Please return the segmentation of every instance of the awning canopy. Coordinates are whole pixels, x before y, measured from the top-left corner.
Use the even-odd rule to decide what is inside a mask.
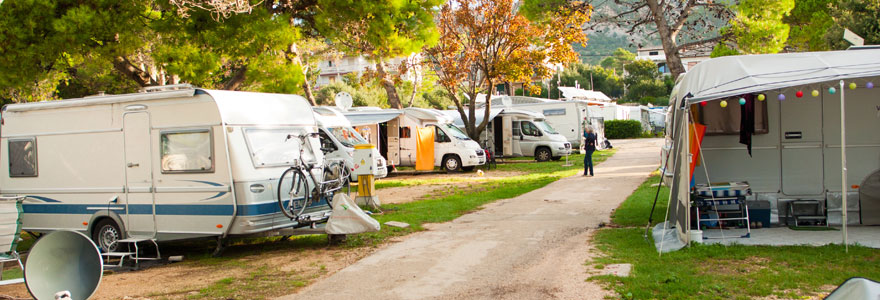
[[[355,111],[343,112],[343,115],[351,122],[352,126],[359,126],[383,123],[398,117],[402,113],[400,110],[390,109],[383,110]]]
[[[569,99],[573,99],[588,100],[606,102],[610,102],[611,100],[608,96],[601,92],[600,91],[588,90],[572,87],[559,87],[559,89],[562,93],[564,98]]]
[[[862,49],[856,50],[775,54],[731,56],[716,58],[699,63],[681,77],[673,92],[674,99],[682,99],[690,93],[687,103],[695,103],[740,95],[821,82],[880,75],[880,49]]]

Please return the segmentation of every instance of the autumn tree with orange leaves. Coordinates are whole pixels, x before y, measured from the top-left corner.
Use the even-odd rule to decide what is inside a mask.
[[[438,11],[437,22],[440,38],[436,46],[426,49],[427,62],[438,76],[439,82],[449,94],[462,118],[468,135],[476,140],[487,125],[491,103],[492,87],[499,82],[523,82],[531,92],[540,91],[540,86],[533,84],[534,79],[542,80],[551,77],[554,66],[576,61],[578,57],[572,47],[573,43],[585,44],[587,39],[582,27],[590,18],[592,7],[580,1],[504,0],[450,0]],[[479,93],[486,93],[486,108],[481,122],[476,125],[476,98]],[[523,10],[524,6],[531,10]]]

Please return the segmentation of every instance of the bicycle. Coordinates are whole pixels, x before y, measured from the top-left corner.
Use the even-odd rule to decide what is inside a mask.
[[[307,145],[310,151],[314,152],[307,138],[318,138],[318,132],[299,135],[288,135],[285,141],[295,137],[301,139],[300,156],[295,160],[293,165],[284,171],[279,179],[277,193],[277,199],[281,210],[284,215],[292,220],[296,220],[298,223],[311,221],[311,217],[303,214],[313,201],[319,201],[323,198],[327,200],[327,204],[332,208],[332,198],[335,193],[347,186],[350,194],[350,186],[349,182],[350,172],[342,160],[325,160],[324,164],[319,168],[314,164],[306,163],[303,157]],[[316,170],[320,170],[322,179],[318,180],[315,174]],[[315,187],[310,188],[310,180]]]

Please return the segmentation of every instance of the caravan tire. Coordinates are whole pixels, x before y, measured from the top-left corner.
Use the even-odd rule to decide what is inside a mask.
[[[116,250],[118,245],[116,241],[123,239],[123,235],[117,223],[113,219],[105,218],[100,221],[93,227],[92,238],[98,248],[103,252],[112,252]]]
[[[461,160],[455,155],[449,155],[445,156],[442,162],[442,168],[448,172],[456,172],[461,170]]]
[[[536,161],[541,162],[545,162],[550,160],[552,156],[552,154],[549,148],[543,147],[541,147],[536,149],[534,157],[535,157]]]

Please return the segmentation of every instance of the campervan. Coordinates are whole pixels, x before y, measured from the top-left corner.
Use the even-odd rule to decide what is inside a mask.
[[[750,192],[746,200],[769,203],[772,223],[795,225],[796,218],[805,216],[824,224],[851,224],[880,225],[880,130],[880,106],[876,105],[880,91],[872,85],[880,83],[880,50],[858,50],[738,56],[718,58],[702,62],[680,78],[672,92],[666,129],[667,141],[664,151],[669,157],[665,172],[671,191],[670,215],[685,242],[692,223],[688,221],[692,202],[689,194],[693,186],[733,182],[746,183]],[[741,130],[741,124],[750,124],[755,127],[744,134]],[[743,110],[740,103],[748,106]]]
[[[351,125],[350,121],[335,107],[313,107],[317,123],[319,127],[319,135],[321,143],[321,149],[327,159],[337,159],[343,161],[349,170],[353,170],[354,166],[353,159],[355,145],[368,143]],[[382,156],[374,157],[380,173],[375,178],[384,178],[387,174],[386,161]],[[350,173],[350,181],[357,182],[357,176]]]
[[[22,228],[26,231],[43,232],[70,230],[87,234],[105,251],[111,251],[119,239],[134,238],[169,240],[208,237],[224,238],[233,235],[246,235],[307,226],[326,221],[332,211],[326,200],[316,201],[303,212],[311,221],[298,223],[281,214],[275,191],[279,176],[297,160],[318,164],[323,162],[318,139],[314,135],[317,129],[311,108],[303,97],[291,95],[206,90],[183,85],[151,88],[141,93],[96,96],[76,99],[7,105],[3,107],[0,131],[0,193],[24,195]]]
[[[547,122],[542,114],[530,111],[504,108],[506,109],[490,109],[490,119],[485,130],[481,133],[480,140],[486,148],[499,157],[508,157],[529,156],[533,157],[538,161],[558,160],[562,157],[571,154],[571,144]],[[443,111],[448,115],[455,118],[455,124],[460,127],[465,127],[457,111]],[[476,120],[477,124],[481,123],[485,110],[478,110],[475,115],[478,116]]]
[[[452,119],[436,110],[419,108],[407,108],[400,110],[360,110],[345,112],[345,116],[360,129],[368,129],[371,136],[370,142],[375,141],[381,154],[387,158],[389,166],[415,166],[419,159],[426,159],[432,161],[435,167],[440,167],[448,171],[469,170],[486,162],[486,157],[483,149],[456,126],[452,124]],[[419,128],[433,127],[433,154],[421,153],[417,146],[419,135]]]
[[[543,119],[549,124],[571,144],[573,149],[579,149],[582,143],[585,126],[594,125],[598,122],[602,122],[604,120],[592,118],[587,107],[600,105],[600,103],[593,103],[582,100],[577,100],[563,101],[521,96],[497,96],[492,99],[492,108],[509,108],[534,112],[543,115]],[[510,107],[506,107],[503,102],[505,97],[510,97]],[[604,128],[603,126],[593,126],[595,131],[595,129]],[[604,131],[600,132],[603,139],[604,137]]]

